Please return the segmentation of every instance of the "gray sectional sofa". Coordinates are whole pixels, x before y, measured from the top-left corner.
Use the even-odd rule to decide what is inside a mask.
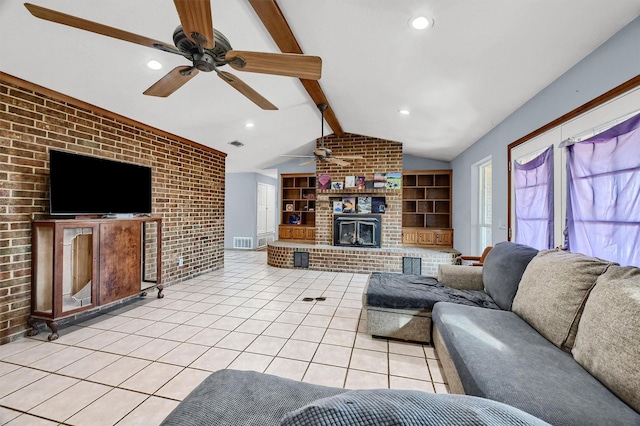
[[[483,267],[473,272],[464,268],[459,270],[464,282],[479,282],[501,309],[489,309],[447,302],[436,302],[432,312],[434,346],[443,366],[444,374],[452,393],[472,395],[505,403],[518,408],[554,425],[640,425],[640,280],[640,269],[560,250],[543,250],[532,258],[526,254],[531,248],[504,242],[496,245],[487,256]],[[451,266],[441,278],[455,285],[457,266]]]

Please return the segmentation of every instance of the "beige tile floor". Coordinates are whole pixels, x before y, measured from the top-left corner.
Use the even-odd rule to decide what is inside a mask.
[[[362,388],[416,389],[441,393],[448,392],[432,347],[373,338],[366,334],[366,318],[362,313],[362,293],[368,275],[271,268],[267,265],[265,252],[227,251],[223,269],[165,288],[165,299],[157,299],[154,292],[126,306],[83,322],[61,328],[59,340],[47,342],[48,331],[0,346],[0,425],[158,425],[186,395],[212,372],[225,368],[254,370],[312,383],[353,389]],[[322,297],[325,301],[303,302],[302,297]]]

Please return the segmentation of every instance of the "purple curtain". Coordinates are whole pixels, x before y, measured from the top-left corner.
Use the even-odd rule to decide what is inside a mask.
[[[640,266],[640,251],[637,246],[640,235],[640,113],[600,134],[567,147],[568,156],[567,173],[568,177],[567,220],[567,229],[568,249],[578,252],[627,265]]]
[[[551,146],[535,158],[523,164],[516,161],[514,165],[515,207],[516,234],[515,243],[524,244],[539,249],[546,249],[554,247],[554,240],[553,229],[554,225],[553,156],[553,146]]]

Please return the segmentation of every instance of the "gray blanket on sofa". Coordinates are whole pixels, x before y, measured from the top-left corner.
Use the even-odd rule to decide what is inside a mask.
[[[431,311],[436,302],[445,301],[463,305],[476,306],[493,309],[500,309],[495,303],[492,298],[483,291],[455,289],[440,283],[435,278],[418,275],[373,272],[370,277],[366,292],[366,306],[393,309],[410,309]]]
[[[192,426],[212,425],[221,426],[379,426],[405,425],[410,426],[505,425],[530,425],[534,426],[547,424],[521,411],[506,405],[485,399],[461,395],[434,394],[425,392],[381,389],[354,391],[310,384],[261,373],[226,369],[213,373],[189,394],[164,421],[161,425]]]

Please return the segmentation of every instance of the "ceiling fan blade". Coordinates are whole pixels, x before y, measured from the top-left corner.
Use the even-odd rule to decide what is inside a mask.
[[[59,12],[29,3],[25,3],[25,6],[33,16],[52,22],[61,24],[125,41],[182,55],[181,52],[171,45],[166,43],[142,36],[112,27]]]
[[[278,108],[249,86],[240,79],[234,75],[227,72],[219,71],[218,74],[219,77],[241,93],[254,103],[261,108],[265,110],[278,110]]]
[[[150,87],[144,92],[145,95],[161,97],[167,97],[173,93],[196,75],[198,74],[198,69],[187,66],[180,66],[175,68]],[[191,70],[189,74],[185,72]]]
[[[301,166],[307,165],[312,163],[316,161],[315,158],[310,160],[309,160],[299,164]]]
[[[351,164],[338,158],[332,157],[328,157],[327,156],[326,161],[334,163],[343,166],[347,166]]]
[[[234,69],[242,71],[271,74],[294,77],[303,79],[316,80],[320,79],[321,75],[322,61],[320,57],[306,55],[283,53],[273,53],[242,51],[231,50],[226,53],[225,58]]]
[[[211,49],[215,46],[213,25],[210,0],[174,0],[174,2],[184,33],[198,45],[197,35],[195,38],[193,34],[198,34],[203,38],[202,42],[203,48]]]

